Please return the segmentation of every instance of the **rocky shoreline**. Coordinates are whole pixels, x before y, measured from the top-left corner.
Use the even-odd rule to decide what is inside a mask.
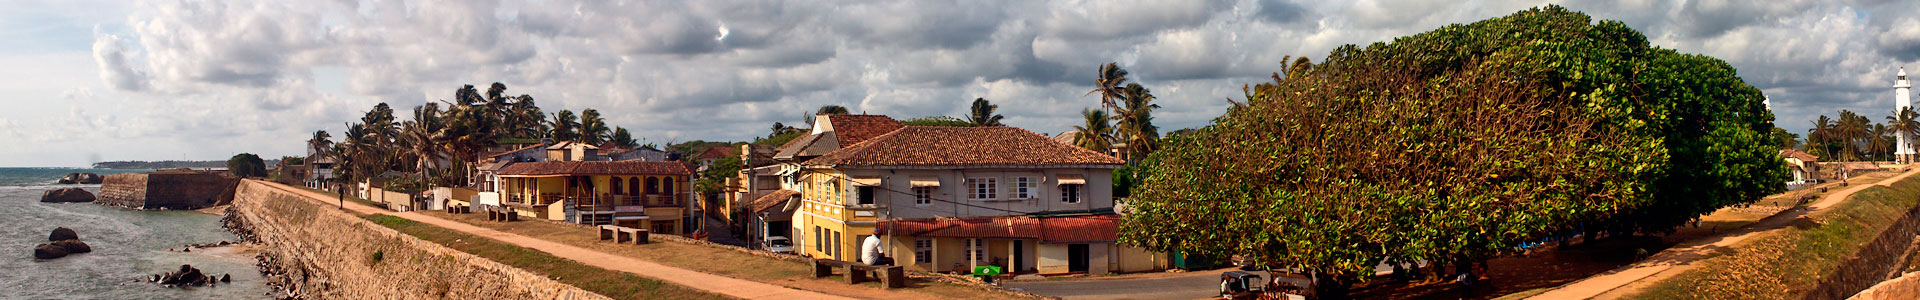
[[[304,299],[297,282],[290,277],[291,273],[278,258],[266,251],[261,251],[254,254],[256,270],[260,271],[268,286],[272,288],[272,296],[276,299]],[[237,211],[232,207],[228,207],[222,215],[221,220],[222,227],[236,236],[240,239],[239,244],[256,245],[261,245],[259,238],[245,221],[237,216]],[[308,272],[300,272],[300,274],[311,274]]]

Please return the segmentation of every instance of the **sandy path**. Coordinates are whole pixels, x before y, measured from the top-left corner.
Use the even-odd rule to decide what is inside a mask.
[[[394,212],[347,201],[345,209],[364,214],[386,214],[491,239],[510,244],[540,251],[595,267],[624,272],[719,294],[748,299],[853,299],[844,297],[790,288],[662,265],[657,263],[504,232],[411,212]],[[263,181],[253,181],[307,197],[311,200],[337,205],[336,201],[321,201],[334,199],[334,196]]]
[[[1840,203],[1856,192],[1874,186],[1886,186],[1920,172],[1920,167],[1907,172],[1892,176],[1871,184],[1855,185],[1827,195],[1803,209],[1790,209],[1736,230],[1717,236],[1706,237],[1662,251],[1638,263],[1568,284],[1527,299],[1576,299],[1615,298],[1630,295],[1656,280],[1646,280],[1667,278],[1692,268],[1695,261],[1712,257],[1716,249],[1724,249],[1761,234],[1790,225],[1793,220],[1809,213]]]

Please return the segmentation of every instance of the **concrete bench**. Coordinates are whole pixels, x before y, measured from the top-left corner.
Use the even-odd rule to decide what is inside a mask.
[[[613,240],[617,243],[627,243],[630,241],[636,245],[650,243],[649,231],[645,229],[634,228],[612,225],[599,225],[598,230],[600,240]]]
[[[518,216],[519,214],[511,209],[488,209],[487,212],[489,221],[496,221],[509,222],[518,221],[519,217]]]
[[[826,259],[812,259],[813,277],[818,278],[831,276],[835,269],[840,269],[844,273],[848,284],[857,284],[869,281],[878,281],[886,288],[897,288],[906,287],[906,279],[904,268],[900,266],[881,266],[869,265],[855,262]]]

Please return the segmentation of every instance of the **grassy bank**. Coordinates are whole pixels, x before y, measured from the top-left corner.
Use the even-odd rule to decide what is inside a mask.
[[[809,266],[804,263],[755,255],[721,247],[662,241],[641,245],[617,244],[599,240],[596,231],[572,224],[540,221],[526,221],[505,223],[486,221],[481,214],[451,214],[435,211],[419,211],[418,213],[477,226],[618,255],[642,259],[670,266],[812,291],[858,298],[903,300],[908,299],[1022,299],[1012,295],[979,288],[923,279],[910,280],[908,289],[885,289],[872,281],[858,285],[847,285],[841,277],[812,278]]]
[[[560,282],[617,299],[726,299],[727,297],[665,283],[623,272],[608,270],[585,265],[538,251],[507,244],[496,241],[388,215],[365,215],[361,217],[378,224],[412,236],[548,277]]]
[[[1792,225],[1756,237],[1748,243],[1720,250],[1720,256],[1698,262],[1696,267],[1650,286],[1641,293],[1627,298],[1664,299],[1735,299],[1796,297],[1815,288],[1823,277],[1834,272],[1843,263],[1902,216],[1920,200],[1920,180],[1906,179],[1887,187],[1871,187],[1854,194],[1849,200],[1794,221]]]

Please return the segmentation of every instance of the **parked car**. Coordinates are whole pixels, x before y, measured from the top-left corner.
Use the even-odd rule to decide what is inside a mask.
[[[762,246],[765,250],[778,253],[792,253],[794,249],[791,241],[788,237],[773,236],[765,239]]]

